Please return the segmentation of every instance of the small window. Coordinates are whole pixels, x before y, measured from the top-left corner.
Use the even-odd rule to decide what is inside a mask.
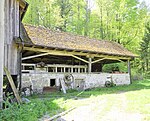
[[[71,68],[67,67],[65,68],[65,72],[71,72]]]
[[[84,68],[80,68],[80,72],[83,73],[84,72]]]
[[[62,72],[62,68],[61,67],[57,67],[57,72]]]
[[[77,73],[78,72],[78,68],[73,68],[73,72]]]
[[[56,72],[56,68],[54,67],[48,67],[48,72]]]

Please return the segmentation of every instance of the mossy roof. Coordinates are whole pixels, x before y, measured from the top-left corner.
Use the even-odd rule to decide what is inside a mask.
[[[31,25],[27,25],[25,24],[24,26],[28,36],[29,37],[31,42],[27,41],[24,41],[24,44],[28,44],[31,43],[34,45],[48,47],[60,49],[71,50],[90,52],[92,52],[101,54],[116,55],[130,57],[135,57],[136,55],[129,51],[121,45],[115,42],[103,40],[90,39],[90,38],[83,36],[75,35],[65,32],[53,31],[47,28],[46,28],[39,26],[38,27]]]

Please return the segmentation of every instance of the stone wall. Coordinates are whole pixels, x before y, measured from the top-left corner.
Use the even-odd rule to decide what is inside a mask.
[[[108,77],[111,77],[114,84],[119,85],[126,85],[130,84],[130,77],[128,73],[122,74],[115,74],[105,73],[93,74],[95,73],[87,74],[76,73],[72,74],[75,80],[74,80],[73,84],[73,88],[75,88],[80,89],[78,88],[85,89],[97,87],[104,87],[105,85],[105,83],[108,79]],[[33,90],[35,91],[42,92],[44,87],[50,86],[50,79],[55,79],[55,86],[60,86],[60,84],[59,79],[64,77],[64,74],[62,73],[58,74],[60,73],[38,73],[32,72],[34,73],[23,73],[22,76],[22,87],[26,87],[32,85]]]

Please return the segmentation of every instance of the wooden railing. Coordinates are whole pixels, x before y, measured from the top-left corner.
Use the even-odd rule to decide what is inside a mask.
[[[46,67],[37,67],[36,64],[22,64],[22,73],[38,72],[43,72],[58,73],[87,73],[87,66],[85,65],[63,65],[57,64],[49,65],[51,64],[44,66]]]

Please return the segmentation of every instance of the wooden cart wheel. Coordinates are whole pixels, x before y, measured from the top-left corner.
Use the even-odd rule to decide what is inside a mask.
[[[112,87],[113,85],[111,81],[106,81],[105,84],[106,87]]]
[[[64,77],[64,81],[67,86],[68,84],[68,86],[72,84],[74,80],[74,78],[72,74],[66,74]]]

